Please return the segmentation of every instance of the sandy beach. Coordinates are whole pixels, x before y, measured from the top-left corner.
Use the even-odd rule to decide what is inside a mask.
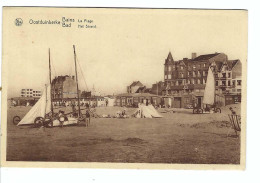
[[[92,118],[91,123],[89,127],[78,126],[59,128],[61,127],[49,128],[34,128],[30,126],[15,126],[12,122],[13,117],[17,115],[23,117],[29,111],[31,107],[8,107],[7,157],[7,161],[29,161],[86,162],[120,162],[143,163],[161,163],[216,164],[240,164],[240,137],[228,136],[226,134],[234,135],[234,131],[230,127],[228,115],[230,105],[222,108],[222,113],[206,114],[192,114],[192,109],[158,109],[163,118],[144,118],[140,119],[134,118],[125,119],[109,118]],[[114,114],[124,108],[118,107],[101,107],[96,109],[97,114]],[[232,106],[239,114],[240,108],[240,104],[233,104]],[[127,108],[127,114],[131,115],[136,109],[133,108]],[[71,109],[62,109],[68,111]]]

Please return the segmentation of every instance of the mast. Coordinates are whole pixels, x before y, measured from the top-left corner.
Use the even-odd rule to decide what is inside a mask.
[[[77,87],[77,92],[78,106],[78,116],[79,118],[81,116],[80,107],[79,91],[78,82],[77,70],[76,57],[75,45],[73,45],[74,52],[74,56],[75,68],[76,79]]]
[[[157,96],[158,94],[158,81],[157,83]]]
[[[51,113],[53,116],[53,111],[52,98],[52,94],[51,90],[52,92],[51,81],[51,67],[50,54],[50,47],[49,49],[49,73],[50,87],[50,92],[51,106]],[[47,89],[46,92],[47,94]]]
[[[216,76],[215,69],[214,66],[212,70],[213,70],[214,82],[214,87],[215,85],[214,90],[214,104],[212,105],[216,105]]]

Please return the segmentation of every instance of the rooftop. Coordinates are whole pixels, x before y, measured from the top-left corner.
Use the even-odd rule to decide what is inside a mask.
[[[158,95],[147,93],[125,93],[116,95],[118,97],[153,97]]]
[[[215,53],[213,54],[209,54],[201,55],[193,59],[193,61],[207,60],[212,58],[220,54],[221,53]]]

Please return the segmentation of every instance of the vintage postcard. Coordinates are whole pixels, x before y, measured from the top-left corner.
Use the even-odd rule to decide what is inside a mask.
[[[146,9],[124,8],[65,8],[43,7],[3,7],[2,56],[2,73],[1,158],[1,166],[18,167],[75,167],[98,168],[134,168],[157,169],[245,169],[246,153],[246,95],[248,18],[246,10],[209,10],[187,9]]]

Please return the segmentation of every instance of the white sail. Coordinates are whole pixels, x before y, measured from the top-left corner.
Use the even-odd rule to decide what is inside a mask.
[[[51,110],[51,98],[50,85],[46,87],[45,88],[40,99],[38,101],[24,117],[18,124],[18,126],[21,125],[29,124],[33,124],[36,117],[44,117],[47,112],[48,114]]]
[[[206,86],[205,88],[203,100],[203,104],[208,104],[212,105],[214,104],[215,94],[215,81],[213,72],[211,68],[209,68],[207,77]]]

